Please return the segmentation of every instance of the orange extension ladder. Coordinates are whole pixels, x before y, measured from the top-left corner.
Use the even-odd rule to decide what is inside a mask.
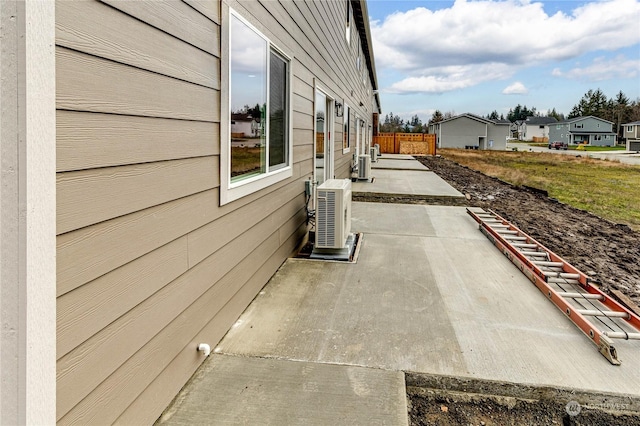
[[[640,340],[640,318],[629,309],[613,299],[596,287],[590,284],[587,276],[529,236],[492,211],[486,211],[480,208],[467,208],[467,212],[478,222],[480,231],[504,254],[579,328],[597,345],[600,353],[614,365],[620,365],[612,339]]]

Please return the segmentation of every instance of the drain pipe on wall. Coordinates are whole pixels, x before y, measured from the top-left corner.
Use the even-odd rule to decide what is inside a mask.
[[[202,352],[203,352],[204,356],[206,357],[210,355],[211,351],[210,345],[205,343],[200,343],[197,348],[197,351]]]

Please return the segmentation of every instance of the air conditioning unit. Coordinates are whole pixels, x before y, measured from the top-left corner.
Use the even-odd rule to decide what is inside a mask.
[[[348,238],[351,231],[351,181],[348,179],[329,179],[317,187],[315,249],[341,249],[345,247]]]
[[[373,163],[377,162],[377,152],[375,147],[371,147],[370,150],[370,155],[372,164]]]
[[[358,180],[369,180],[371,173],[371,155],[360,155],[358,159]]]

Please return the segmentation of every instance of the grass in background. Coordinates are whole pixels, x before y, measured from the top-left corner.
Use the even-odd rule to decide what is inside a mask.
[[[544,153],[488,151],[442,149],[437,152],[447,158],[468,167],[519,186],[524,185],[530,186],[548,191],[550,197],[578,208],[586,210],[614,222],[627,224],[636,230],[640,230],[640,167],[618,163],[619,162]]]

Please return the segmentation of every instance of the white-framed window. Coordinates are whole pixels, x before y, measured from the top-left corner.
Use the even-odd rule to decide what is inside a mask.
[[[254,26],[230,7],[222,29],[228,49],[222,56],[222,85],[228,82],[221,95],[221,190],[221,204],[226,204],[292,176],[291,97],[291,59]]]
[[[627,132],[632,132],[633,130],[633,126],[627,126]]]
[[[345,35],[348,46],[350,44],[351,34],[351,23],[353,19],[351,6],[350,1],[351,0],[345,0],[346,8],[346,30]]]
[[[351,111],[347,104],[344,104],[343,111],[343,154],[350,151],[351,144],[350,129],[351,125],[351,121],[350,117],[351,115]]]

